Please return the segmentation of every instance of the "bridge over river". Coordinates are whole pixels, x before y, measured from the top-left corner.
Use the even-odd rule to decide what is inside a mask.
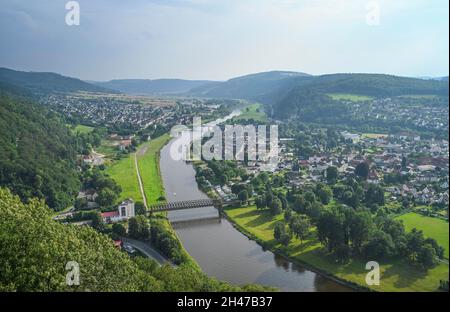
[[[190,209],[199,208],[210,207],[212,206],[217,208],[221,212],[224,206],[228,206],[233,205],[237,203],[237,201],[223,203],[221,200],[208,198],[208,199],[189,200],[181,201],[177,201],[165,203],[160,203],[149,205],[149,213],[157,212],[170,211]]]

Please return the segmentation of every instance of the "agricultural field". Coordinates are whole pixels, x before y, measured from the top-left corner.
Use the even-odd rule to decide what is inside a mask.
[[[310,239],[306,240],[302,243],[297,239],[293,239],[290,243],[288,247],[284,247],[275,241],[273,235],[273,231],[275,223],[283,219],[283,215],[279,215],[274,217],[267,211],[259,211],[253,206],[241,208],[231,208],[226,210],[226,214],[237,226],[242,231],[259,242],[264,244],[270,249],[276,252],[286,255],[294,261],[301,263],[305,263],[321,271],[335,276],[341,279],[366,287],[365,278],[367,272],[365,268],[366,261],[355,259],[344,265],[336,262],[333,258],[325,253],[319,241],[312,235]],[[392,291],[396,292],[419,291],[437,291],[440,279],[448,279],[448,274],[449,270],[448,265],[442,263],[431,269],[426,272],[411,265],[405,261],[397,260],[393,260],[388,263],[384,263],[380,262],[381,276],[381,282],[380,286],[370,286],[371,289],[378,291]],[[312,234],[316,230],[312,229]]]
[[[431,217],[423,216],[417,213],[412,212],[398,217],[398,219],[403,221],[404,224],[407,231],[409,231],[415,228],[423,231],[425,237],[429,237],[435,239],[438,243],[440,245],[445,248],[445,256],[448,260],[449,256],[449,224],[444,220],[436,218]]]
[[[326,94],[334,100],[340,101],[344,101],[359,102],[372,100],[373,98],[369,96],[359,95],[354,94],[336,93],[328,93],[330,94]]]

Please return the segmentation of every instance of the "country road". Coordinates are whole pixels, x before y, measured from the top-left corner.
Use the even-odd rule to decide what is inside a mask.
[[[162,255],[156,250],[147,243],[141,241],[128,238],[122,238],[123,243],[129,244],[130,245],[136,249],[137,249],[147,256],[147,257],[152,259],[156,261],[161,265],[168,264],[174,267],[176,267],[169,260]]]

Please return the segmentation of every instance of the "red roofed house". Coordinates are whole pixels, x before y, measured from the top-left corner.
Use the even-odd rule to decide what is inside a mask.
[[[113,211],[101,213],[101,217],[102,217],[104,222],[116,222],[128,219],[135,216],[135,214],[134,203],[132,199],[128,199],[120,204],[117,211]]]

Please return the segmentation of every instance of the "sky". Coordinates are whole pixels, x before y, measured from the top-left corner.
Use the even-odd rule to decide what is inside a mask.
[[[449,0],[148,0],[79,0],[80,12],[80,25],[66,25],[66,0],[3,0],[0,9],[0,66],[19,70],[55,72],[82,79],[103,81],[113,79],[143,78],[147,79],[170,78],[224,80],[241,75],[272,70],[287,70],[303,72],[316,75],[341,72],[384,73],[405,76],[447,76],[449,71]]]

